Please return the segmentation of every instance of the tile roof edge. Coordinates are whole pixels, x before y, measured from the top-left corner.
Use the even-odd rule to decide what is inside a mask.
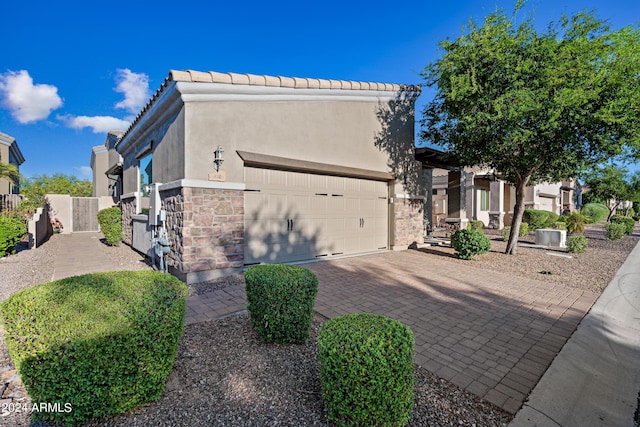
[[[308,89],[325,88],[347,90],[403,91],[416,92],[420,91],[420,85],[399,84],[372,82],[351,81],[300,77],[294,77],[216,72],[212,71],[208,72],[203,72],[192,70],[170,70],[166,81],[185,82],[201,82],[243,85],[266,86],[273,86]]]

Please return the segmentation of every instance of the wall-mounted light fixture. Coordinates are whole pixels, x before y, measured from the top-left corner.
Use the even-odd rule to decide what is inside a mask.
[[[218,145],[217,149],[214,152],[214,162],[216,170],[216,172],[219,172],[221,164],[223,163],[224,159],[223,160],[223,155],[224,151],[221,145]]]

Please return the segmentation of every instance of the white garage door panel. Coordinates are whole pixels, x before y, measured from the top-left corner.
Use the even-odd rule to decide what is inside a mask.
[[[262,262],[275,263],[368,252],[387,248],[388,232],[388,219],[387,183],[360,179],[245,167],[245,179],[248,190],[245,194],[245,264]]]

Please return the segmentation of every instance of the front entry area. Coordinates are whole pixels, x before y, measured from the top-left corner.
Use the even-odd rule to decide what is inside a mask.
[[[245,264],[290,262],[378,251],[388,249],[388,182],[374,180],[252,167],[245,167],[245,240],[244,259]]]

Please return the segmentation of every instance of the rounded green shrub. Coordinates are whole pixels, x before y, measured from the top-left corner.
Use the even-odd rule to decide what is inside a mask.
[[[328,418],[338,426],[401,426],[407,423],[411,417],[415,385],[413,356],[414,336],[410,328],[398,321],[383,316],[366,313],[360,313],[336,317],[327,321],[320,330],[318,338],[318,345],[322,399],[328,411]]]
[[[122,213],[120,207],[112,207],[98,211],[98,219],[101,230],[105,237],[106,243],[111,246],[119,245],[122,240]]]
[[[253,327],[258,333],[262,341],[267,342],[290,343],[303,343],[309,338],[315,298],[318,288],[318,279],[309,269],[293,265],[271,264],[251,266],[245,273],[247,305]]]
[[[20,241],[22,237],[26,234],[27,230],[24,218],[18,215],[6,215],[2,214],[0,217],[0,257],[15,253],[15,247]]]
[[[581,212],[582,214],[591,219],[591,223],[598,223],[602,221],[607,218],[609,214],[609,210],[607,206],[603,204],[599,203],[587,203],[582,207]]]
[[[625,237],[626,233],[626,225],[622,223],[610,222],[605,225],[605,227],[607,238],[613,241],[619,240]]]
[[[471,220],[468,225],[468,229],[479,231],[482,231],[484,226],[484,225],[483,221],[479,220]]]
[[[585,236],[579,235],[573,235],[568,237],[567,248],[568,253],[584,253],[588,246],[588,240]]]
[[[71,412],[39,413],[40,417],[64,424],[80,423],[95,417],[102,417],[125,412],[160,397],[176,358],[178,343],[183,331],[187,290],[184,283],[172,276],[153,271],[123,271],[82,275],[42,284],[22,291],[11,296],[0,306],[7,347],[33,403],[71,404]]]
[[[615,215],[611,217],[610,222],[612,223],[616,223],[623,224],[625,228],[625,234],[628,235],[632,235],[634,231],[635,223],[634,218],[619,215]]]
[[[525,222],[522,222],[520,228],[518,235],[520,237],[525,237],[528,235],[529,229],[529,224]],[[501,230],[501,234],[502,236],[504,241],[508,241],[511,231],[511,226],[506,226]]]
[[[567,225],[565,221],[556,221],[553,225],[553,229],[560,230],[567,230]]]
[[[531,230],[534,230],[542,228],[549,228],[553,226],[553,223],[557,221],[559,217],[559,215],[553,212],[544,210],[530,209],[525,209],[523,216],[522,221],[528,223]]]
[[[461,229],[452,234],[451,239],[451,245],[455,250],[456,256],[461,259],[469,260],[473,258],[474,255],[486,253],[490,250],[490,240],[485,236],[483,232],[469,229]]]

